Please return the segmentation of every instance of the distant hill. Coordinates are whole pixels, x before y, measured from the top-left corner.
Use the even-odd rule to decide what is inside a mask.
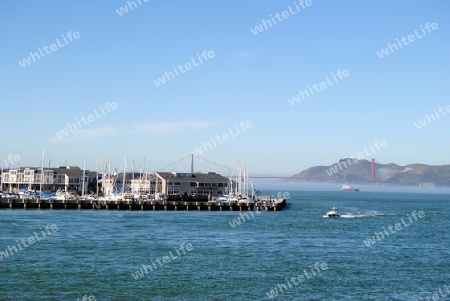
[[[393,163],[385,164],[375,163],[375,182],[379,184],[409,186],[445,186],[450,187],[450,165],[442,165],[438,166],[421,164],[414,164],[402,166]],[[345,158],[330,166],[319,166],[311,167],[287,179],[290,180],[298,180],[314,182],[337,183],[359,183],[366,184],[371,182],[371,162],[366,160],[360,160],[354,161],[348,158]]]

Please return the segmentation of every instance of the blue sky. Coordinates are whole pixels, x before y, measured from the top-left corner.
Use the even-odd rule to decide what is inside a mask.
[[[356,154],[377,141],[386,140],[388,145],[372,155],[379,163],[449,164],[450,144],[449,139],[450,117],[442,115],[419,129],[413,124],[449,104],[450,1],[316,1],[256,35],[250,30],[271,16],[295,7],[294,1],[152,1],[144,2],[121,16],[115,11],[127,5],[127,1],[48,1],[9,1],[0,3],[0,81],[0,97],[2,105],[2,133],[1,156],[20,154],[20,166],[40,165],[43,148],[52,165],[82,165],[85,159],[87,168],[96,169],[96,159],[110,158],[114,167],[123,167],[125,157],[139,165],[145,157],[147,170],[153,171],[185,157],[217,135],[234,132],[234,136],[199,156],[222,165],[232,166],[237,160],[255,174],[292,175],[314,165],[330,165],[346,155]],[[294,105],[287,100],[340,70],[348,70],[349,76]],[[428,22],[437,22],[438,28],[381,59],[377,54],[389,44],[420,30]],[[153,82],[176,66],[188,63],[192,58],[199,65],[158,87]],[[18,63],[40,48],[56,43],[57,38],[64,46],[23,67]],[[90,122],[60,139],[56,133],[92,113],[98,112]],[[197,158],[195,165],[196,171],[224,170]],[[214,51],[214,57],[200,64],[196,56],[204,51]],[[252,127],[238,134],[233,131],[241,121],[251,122]],[[189,171],[189,160],[184,160],[169,169]],[[71,32],[79,32],[79,38],[64,44],[62,37]],[[117,108],[103,115],[99,110],[107,103],[117,103]]]

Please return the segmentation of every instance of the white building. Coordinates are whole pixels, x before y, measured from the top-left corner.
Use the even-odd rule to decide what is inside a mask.
[[[75,166],[68,166],[66,167],[59,167],[47,169],[35,168],[11,169],[3,172],[1,176],[1,190],[18,193],[20,188],[26,188],[30,190],[38,191],[40,190],[53,192],[57,190],[69,191],[70,190],[75,191],[79,194],[81,194],[84,185],[84,193],[88,193],[89,179],[89,175],[85,171],[84,184],[83,183],[83,170]]]
[[[154,174],[156,175],[158,180],[158,192],[168,195],[207,195],[218,196],[228,194],[228,189],[229,179],[213,172],[205,173],[187,173],[165,172],[159,172]]]

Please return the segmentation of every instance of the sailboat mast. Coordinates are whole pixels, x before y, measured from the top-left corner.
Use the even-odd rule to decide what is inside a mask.
[[[246,166],[244,166],[243,171],[243,195],[246,196],[247,194],[247,190],[246,186],[247,188],[246,175]]]
[[[233,179],[232,181],[233,170],[230,170],[229,179],[228,195],[231,196],[233,193]]]
[[[3,175],[4,164],[3,166],[4,162],[4,158],[2,158],[1,169],[0,185],[0,191],[2,191],[3,187],[3,180],[4,174]]]
[[[104,196],[104,183],[105,175],[104,177],[105,172],[104,163],[104,159],[102,155],[102,193]]]
[[[41,173],[40,186],[39,190],[41,196],[42,193],[42,188],[44,177],[44,170],[45,154],[45,150],[44,148],[43,153],[41,168]]]
[[[146,168],[146,160],[147,159],[143,158],[143,171],[145,175],[145,178],[147,181],[148,177],[148,176]]]
[[[249,180],[251,185],[251,192],[253,198],[255,195],[255,190],[253,181],[249,176]]]
[[[242,171],[239,165],[238,168],[238,181],[239,185],[238,190],[238,195],[242,195]]]
[[[98,161],[96,157],[96,194],[98,197],[98,191],[99,187],[98,186],[99,174]]]
[[[82,198],[84,196],[85,184],[85,161],[84,159],[83,169],[83,173],[82,186],[82,190],[81,194]]]
[[[124,168],[122,188],[122,194],[124,194],[125,190],[126,170],[126,158],[125,156]]]
[[[108,173],[107,174],[108,182],[111,181],[112,185],[108,190],[108,194],[112,194],[116,180],[115,178],[116,174],[114,172],[114,176],[111,172],[111,157],[108,161],[107,165],[107,169]]]

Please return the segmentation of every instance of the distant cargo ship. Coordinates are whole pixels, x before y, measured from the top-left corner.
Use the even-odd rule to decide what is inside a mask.
[[[342,191],[359,191],[359,189],[358,188],[354,188],[349,185],[346,182],[342,187]]]

